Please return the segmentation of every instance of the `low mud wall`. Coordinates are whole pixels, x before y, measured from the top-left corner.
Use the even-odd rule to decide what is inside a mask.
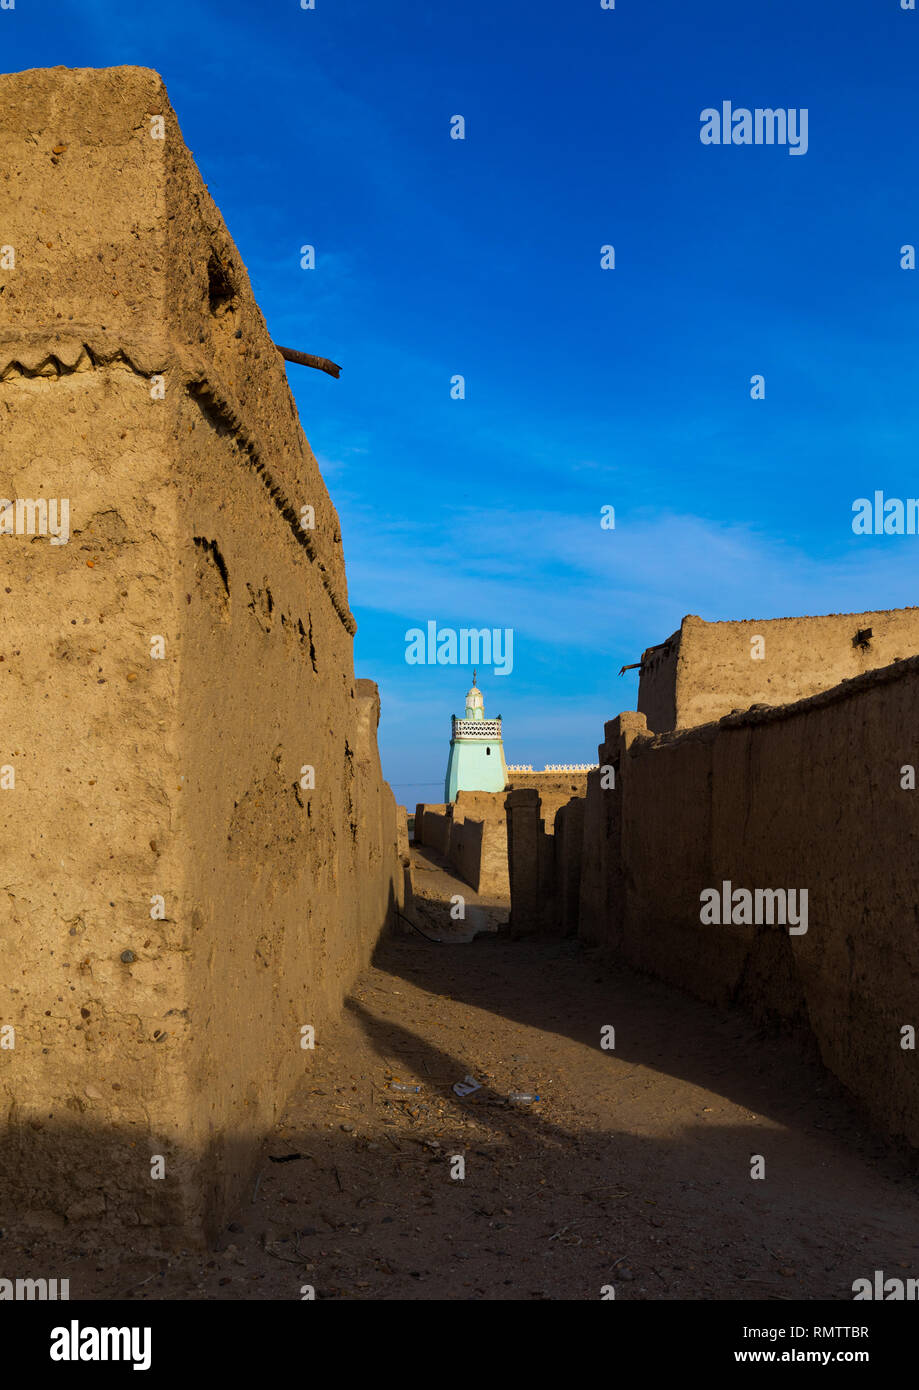
[[[546,894],[569,904],[575,894],[581,938],[716,1005],[739,1004],[759,1018],[811,1034],[827,1067],[844,1083],[880,1128],[919,1147],[919,1073],[910,1030],[919,1027],[919,898],[914,871],[919,840],[919,791],[913,790],[918,763],[919,658],[909,658],[790,705],[736,715],[680,733],[649,737],[643,716],[630,713],[608,723],[598,771],[590,773],[581,832],[557,842],[548,885],[526,871],[512,897],[512,922],[521,928]],[[512,889],[517,887],[514,865],[539,856],[538,809],[523,805],[519,845],[515,824],[520,810],[510,805]],[[518,791],[508,802],[535,794]]]
[[[503,794],[460,792],[455,803],[430,807],[421,803],[416,807],[414,842],[434,849],[458,875],[478,893],[503,902],[509,898],[507,850],[507,832],[503,809]]]

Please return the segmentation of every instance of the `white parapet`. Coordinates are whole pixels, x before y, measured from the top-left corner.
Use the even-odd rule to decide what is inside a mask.
[[[500,741],[502,737],[502,724],[500,719],[488,719],[478,720],[460,719],[453,716],[452,721],[452,738],[473,738],[479,740],[485,739],[493,741]]]
[[[597,768],[600,764],[548,764],[541,771],[545,773],[572,772],[588,772]],[[525,765],[507,764],[507,773],[518,772],[534,772],[532,765]]]

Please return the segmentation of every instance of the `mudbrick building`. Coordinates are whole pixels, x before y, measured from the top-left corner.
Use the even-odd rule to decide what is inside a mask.
[[[0,423],[3,464],[0,536],[3,594],[0,831],[0,1207],[52,1225],[155,1226],[189,1241],[217,1230],[250,1187],[260,1145],[343,996],[404,893],[397,810],[377,758],[377,687],[353,675],[352,634],[339,524],[238,252],[196,168],[157,74],[123,67],[104,71],[51,69],[0,77],[0,139],[4,152],[0,207]]]
[[[919,609],[712,625],[690,616],[667,643],[644,654],[638,710],[607,722],[597,770],[588,773],[586,792],[557,809],[550,836],[537,788],[515,788],[506,796],[512,931],[547,929],[577,936],[608,954],[719,1005],[739,1004],[756,1016],[802,1033],[879,1128],[919,1148],[919,1083],[914,1050],[919,996],[919,907],[914,868],[919,845],[917,713],[919,682]]]
[[[679,630],[661,644],[644,651],[640,664],[638,712],[646,716],[649,731],[659,733],[704,723],[753,704],[780,705],[814,694],[839,682],[919,652],[919,607],[897,610],[760,620],[707,622],[693,614],[684,618]]]

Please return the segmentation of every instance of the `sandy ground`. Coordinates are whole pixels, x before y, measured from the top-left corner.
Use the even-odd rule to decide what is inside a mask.
[[[831,1079],[789,1040],[760,1034],[741,1015],[722,1015],[656,982],[606,966],[574,941],[511,941],[501,932],[481,932],[468,942],[436,945],[416,933],[383,941],[336,1025],[318,1039],[308,1075],[271,1142],[251,1200],[213,1252],[153,1253],[7,1229],[0,1244],[5,1264],[25,1276],[66,1268],[73,1298],[192,1299],[300,1299],[305,1286],[328,1299],[597,1299],[612,1284],[617,1299],[852,1299],[851,1282],[878,1269],[902,1277],[919,1275],[919,1184],[902,1160],[868,1132]],[[502,918],[428,861],[417,866],[424,901],[419,918],[428,934],[468,934],[469,922],[451,924],[441,901],[453,891],[467,895],[478,928]],[[509,1105],[510,1090],[539,1093],[538,1103]],[[461,1099],[451,1089],[470,1074],[480,1089]],[[765,1158],[765,1180],[751,1180],[751,1155]],[[599,1046],[604,1025],[615,1028],[615,1051]],[[392,1082],[421,1087],[418,1092],[392,1090]]]

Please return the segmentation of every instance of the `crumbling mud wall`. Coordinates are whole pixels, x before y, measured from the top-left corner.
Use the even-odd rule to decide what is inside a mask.
[[[578,932],[585,797],[573,796],[555,810],[551,820],[546,819],[541,796],[536,788],[515,788],[508,792],[505,803],[511,909],[510,926],[512,935],[517,938],[538,933],[573,935]]]
[[[677,689],[678,667],[682,649],[683,627],[663,643],[648,649],[642,654],[639,677],[638,710],[647,719],[647,728],[653,732],[662,732],[677,728],[680,722],[677,705]],[[684,617],[683,626],[697,620]]]
[[[454,803],[416,805],[414,825],[414,842],[435,849],[463,879],[478,892],[492,896],[497,901],[506,902],[510,895],[506,809],[506,798],[514,790],[537,789],[544,833],[554,833],[556,813],[574,797],[585,796],[588,773],[584,772],[510,773],[506,790],[499,792],[463,790],[458,792]]]
[[[444,858],[452,869],[477,892],[503,902],[509,897],[506,824],[503,807],[504,793],[471,792],[460,791],[455,802],[434,806],[418,804],[415,815],[415,844],[431,847]]]
[[[646,716],[649,730],[656,733],[702,724],[756,704],[781,705],[806,697],[864,673],[919,653],[919,607],[894,610],[730,622],[707,622],[696,616],[685,616],[679,630],[658,647],[648,649],[642,656],[637,710]]]
[[[442,855],[446,854],[448,848],[451,817],[447,816],[447,804],[430,805],[419,802],[416,806],[414,821],[414,844],[424,845],[435,850]]]
[[[849,1089],[881,1129],[919,1147],[919,1074],[909,1040],[919,1006],[919,905],[914,871],[919,842],[916,713],[919,708],[919,658],[910,658],[785,707],[746,713],[678,733],[649,738],[642,715],[625,714],[608,724],[599,762],[614,769],[615,784],[603,789],[600,772],[590,774],[580,846],[576,834],[567,855],[557,833],[552,882],[540,888],[543,899],[577,885],[580,937],[716,1005],[739,1004],[764,1021],[790,1026],[812,1037],[827,1066]],[[746,923],[735,891],[794,890],[795,932],[775,908]],[[512,923],[538,907],[538,895],[526,881],[519,904],[512,870],[519,851],[511,817]],[[727,921],[703,921],[703,893],[714,889],[723,903],[727,883],[730,906]],[[521,855],[532,850],[533,826],[525,823]],[[806,930],[801,932],[801,890],[807,890]]]
[[[509,772],[505,794],[511,790],[526,788],[534,788],[538,790],[545,807],[552,805],[553,811],[546,816],[547,822],[551,822],[555,810],[573,796],[584,796],[588,773],[583,771],[561,773],[540,771],[538,772]]]
[[[487,822],[460,816],[452,822],[449,845],[450,862],[460,877],[477,892],[486,888],[482,859],[484,841],[487,831]]]
[[[381,775],[375,737],[380,706],[374,685],[353,678],[352,636],[339,525],[239,255],[183,141],[160,78],[146,69],[36,71],[0,78],[0,137],[4,149],[0,235],[0,440],[6,501],[46,499],[60,535],[42,534],[42,508],[0,511],[4,620],[1,644],[0,866],[0,1206],[42,1224],[158,1226],[187,1242],[214,1234],[250,1188],[262,1138],[310,1061],[310,1027],[317,1041],[404,892],[395,802]],[[69,537],[59,524],[69,502]]]

